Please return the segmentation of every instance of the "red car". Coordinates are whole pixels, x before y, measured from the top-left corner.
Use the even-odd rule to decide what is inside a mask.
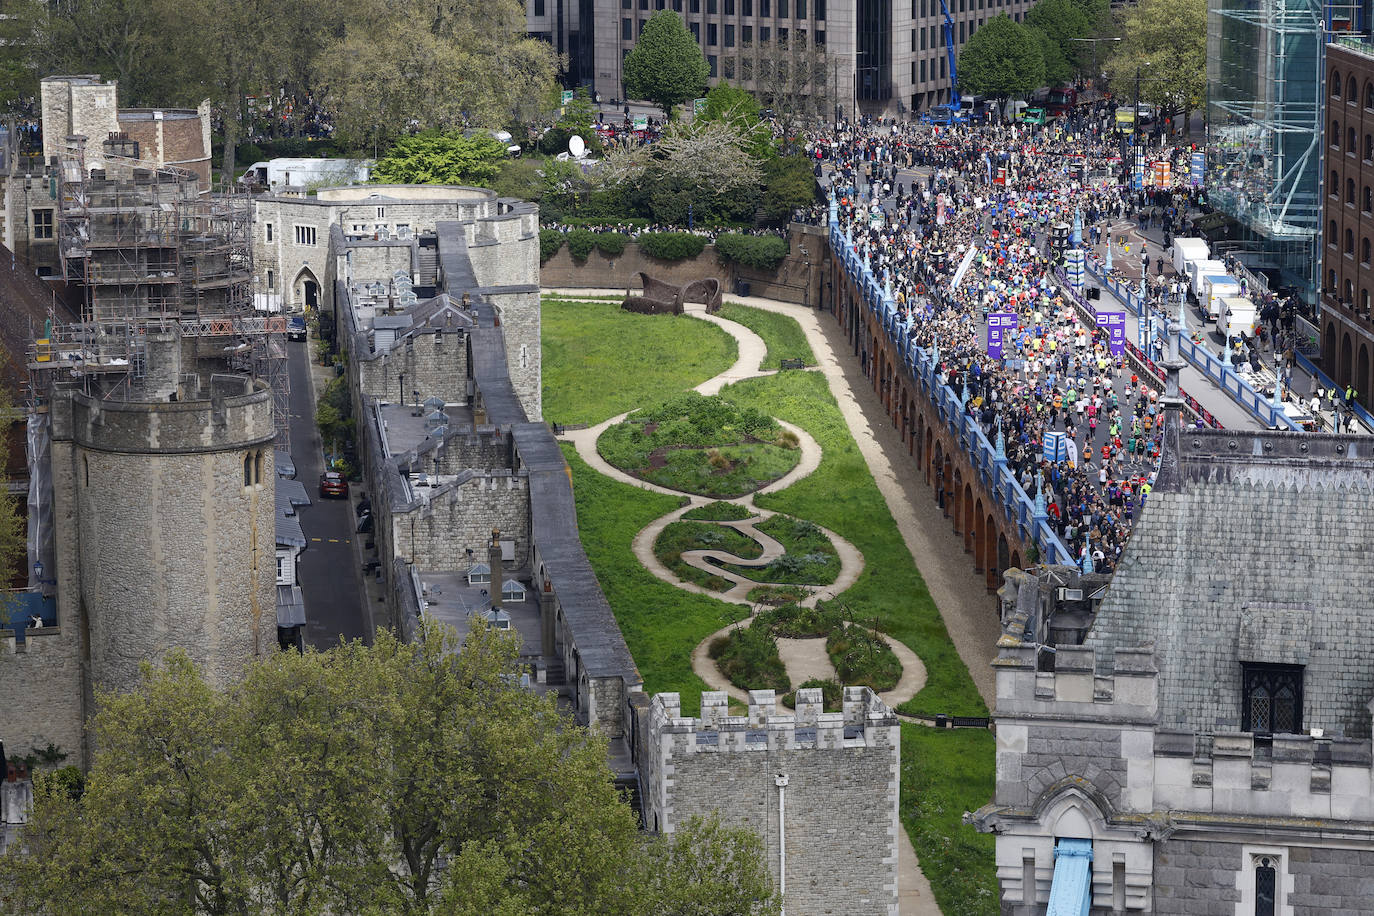
[[[347,498],[349,494],[347,481],[339,471],[327,471],[321,474],[319,492],[321,498]]]

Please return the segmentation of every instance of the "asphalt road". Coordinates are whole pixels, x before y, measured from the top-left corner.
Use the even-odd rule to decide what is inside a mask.
[[[356,490],[350,490],[350,499],[320,499],[318,484],[324,465],[320,436],[314,421],[314,392],[310,376],[310,342],[289,342],[290,403],[290,451],[300,480],[304,483],[313,505],[301,508],[298,514],[308,545],[298,561],[298,575],[304,599],[307,624],[304,641],[316,648],[336,646],[341,639],[361,638],[372,641],[364,610],[365,593],[360,576],[359,555],[354,540]]]

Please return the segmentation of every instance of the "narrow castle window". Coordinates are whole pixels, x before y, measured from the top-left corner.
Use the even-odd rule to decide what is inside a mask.
[[[528,348],[527,344],[522,344],[520,350],[520,367],[523,369],[529,369]]]
[[[1255,916],[1275,916],[1276,910],[1277,886],[1277,874],[1274,860],[1268,857],[1262,857],[1256,861],[1255,870]]]
[[[89,459],[87,456],[83,456],[84,485],[89,487],[90,483]]]
[[[246,488],[252,486],[253,482],[253,460],[251,452],[244,455],[243,466],[243,486]]]

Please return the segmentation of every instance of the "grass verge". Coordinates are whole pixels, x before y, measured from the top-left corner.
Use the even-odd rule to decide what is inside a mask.
[[[994,796],[995,738],[990,731],[974,729],[937,729],[906,723],[902,725],[900,815],[940,909],[945,916],[992,916],[999,911],[993,835],[981,834],[962,822],[962,815],[987,803]]]
[[[817,366],[817,361],[799,324],[788,316],[738,304],[726,302],[718,313],[721,318],[734,321],[751,329],[763,339],[767,349],[761,369],[779,369],[783,359],[801,359],[806,366]]]
[[[542,329],[543,413],[551,423],[595,424],[630,409],[663,400],[669,394],[689,389],[727,369],[738,356],[734,339],[719,327],[685,316],[649,316],[623,312],[617,305],[549,299],[542,302]]]

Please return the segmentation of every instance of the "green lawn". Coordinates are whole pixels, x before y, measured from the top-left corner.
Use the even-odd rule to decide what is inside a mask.
[[[823,460],[816,472],[778,493],[756,496],[757,505],[820,524],[852,542],[864,556],[866,566],[858,581],[837,600],[848,607],[854,620],[883,629],[913,649],[927,666],[927,685],[900,709],[909,714],[987,715],[987,711],[949,635],[889,511],[841,415],[822,373],[795,372],[744,380],[721,392],[742,406],[754,405],[807,430],[823,448]]]
[[[581,303],[550,299],[542,301],[543,414],[552,423],[595,424],[637,406],[660,402],[668,394],[688,389],[728,368],[738,356],[735,340],[720,328],[687,316],[645,316],[622,311],[617,304]]]
[[[795,320],[785,315],[728,302],[721,307],[719,316],[750,328],[763,339],[767,347],[767,352],[761,369],[779,369],[781,359],[800,359],[808,366],[815,366],[817,362],[800,326]]]
[[[962,824],[962,815],[989,802],[994,794],[995,738],[990,731],[974,729],[945,730],[904,723],[902,727],[900,815],[943,916],[994,916],[999,910],[994,860],[994,837]]]

